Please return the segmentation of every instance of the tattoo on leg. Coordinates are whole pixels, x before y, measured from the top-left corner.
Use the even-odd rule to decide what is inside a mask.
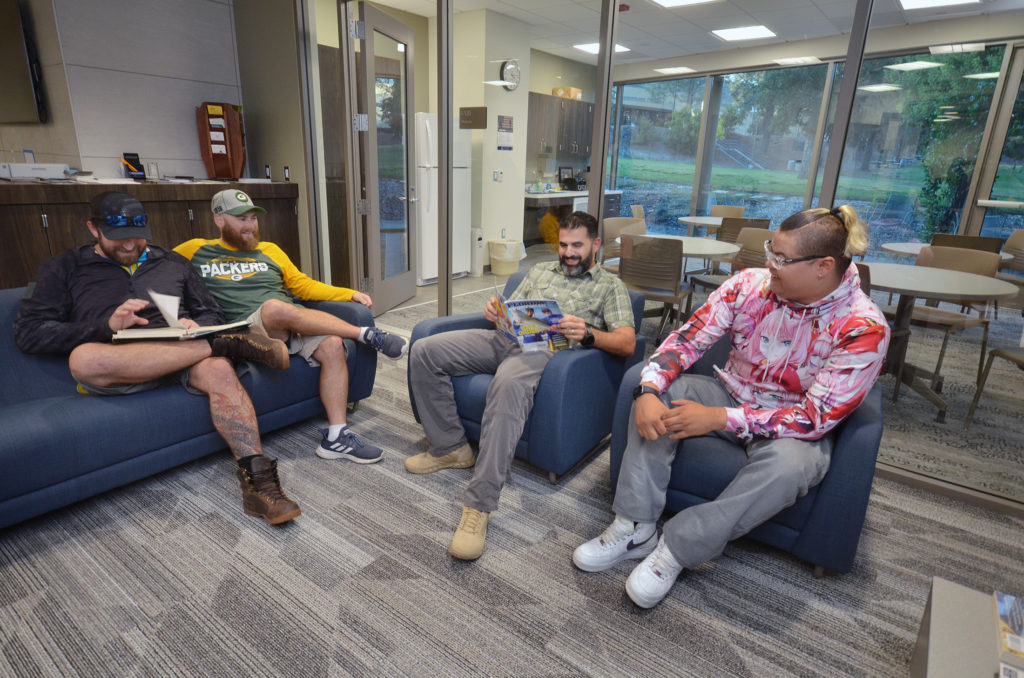
[[[236,384],[230,393],[214,392],[209,393],[211,416],[215,427],[228,445],[236,459],[251,455],[262,453],[256,417],[252,406],[240,384]]]

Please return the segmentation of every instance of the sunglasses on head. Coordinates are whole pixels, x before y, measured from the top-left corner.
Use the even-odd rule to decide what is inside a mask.
[[[93,221],[99,221],[108,226],[118,227],[129,226],[145,226],[149,222],[146,214],[132,216],[116,215],[110,215],[103,217],[93,217]]]

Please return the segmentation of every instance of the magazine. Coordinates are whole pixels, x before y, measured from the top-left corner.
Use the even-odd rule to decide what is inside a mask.
[[[557,351],[569,347],[569,340],[555,329],[563,316],[556,301],[552,300],[520,300],[510,301],[500,294],[496,294],[498,315],[497,328],[519,344],[523,351],[540,350],[548,350]]]
[[[168,327],[152,328],[146,326],[134,327],[120,330],[113,335],[113,342],[140,340],[191,339],[225,331],[247,327],[252,323],[248,320],[244,320],[220,325],[186,328],[178,318],[179,297],[157,293],[152,290],[147,290],[148,294],[167,323]]]
[[[997,621],[999,636],[999,647],[1002,661],[1020,669],[1024,669],[1024,599],[1008,594],[996,591],[994,595],[996,605]]]

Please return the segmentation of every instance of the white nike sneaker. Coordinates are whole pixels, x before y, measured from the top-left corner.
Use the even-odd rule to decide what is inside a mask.
[[[644,558],[654,550],[657,545],[657,531],[653,523],[643,526],[651,532],[644,540],[636,541],[639,524],[627,519],[616,516],[615,520],[604,531],[600,536],[584,543],[575,549],[573,556],[573,562],[579,569],[590,572],[598,572],[607,570],[623,560]]]
[[[663,536],[659,541],[656,549],[639,564],[634,569],[626,581],[625,589],[630,598],[639,606],[643,608],[652,608],[665,598],[683,568],[676,560],[665,543]]]

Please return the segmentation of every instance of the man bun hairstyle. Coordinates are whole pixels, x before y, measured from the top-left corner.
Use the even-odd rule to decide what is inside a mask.
[[[578,228],[586,228],[590,239],[596,239],[599,235],[598,224],[596,218],[586,212],[580,211],[576,211],[563,217],[559,223],[559,229],[567,229],[572,230]]]
[[[868,241],[867,225],[850,205],[842,205],[834,208],[814,208],[802,211],[788,217],[779,226],[779,231],[789,231],[802,229],[798,235],[802,250],[800,254],[830,256],[835,258],[840,276],[849,266],[853,257],[862,255],[867,251]],[[813,228],[804,228],[813,224]]]

